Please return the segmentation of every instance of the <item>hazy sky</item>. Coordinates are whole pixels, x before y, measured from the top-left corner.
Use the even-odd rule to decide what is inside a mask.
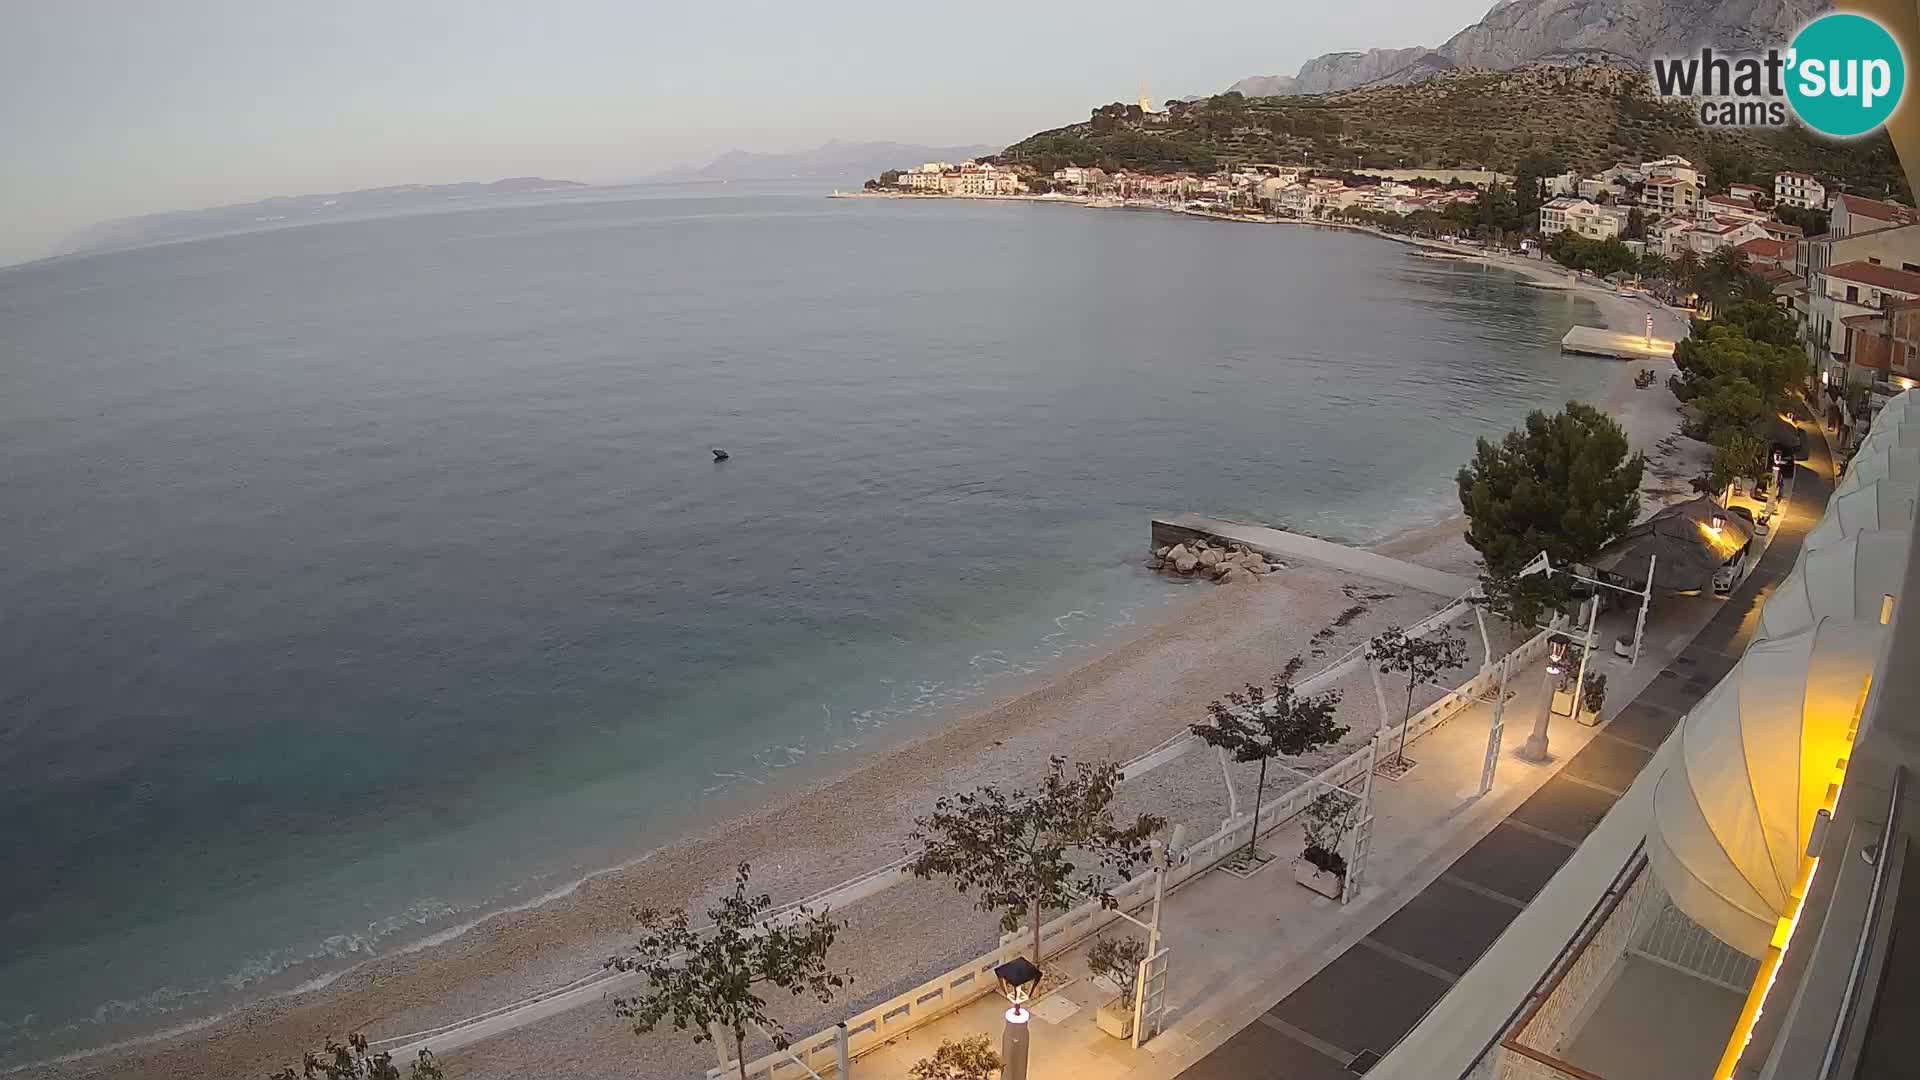
[[[531,175],[614,183],[735,148],[792,151],[831,139],[1000,144],[1078,118],[1100,102],[1134,98],[1143,79],[1156,99],[1217,91],[1244,75],[1292,72],[1304,58],[1331,50],[1438,43],[1482,14],[1489,0],[1381,0],[1328,4],[1296,0],[1009,2],[788,3],[432,0],[293,2],[289,0],[0,0],[0,264],[43,254],[76,228],[107,218],[295,193]]]

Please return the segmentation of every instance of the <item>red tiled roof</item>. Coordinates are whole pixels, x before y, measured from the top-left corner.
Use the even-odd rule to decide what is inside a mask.
[[[1842,196],[1845,200],[1846,209],[1850,213],[1885,221],[1904,222],[1911,222],[1915,220],[1915,209],[1898,204],[1847,194]]]
[[[1827,276],[1886,290],[1920,295],[1920,274],[1875,264],[1860,259],[1832,266],[1825,271]]]
[[[1670,186],[1688,182],[1681,178],[1671,177],[1654,177],[1645,181],[1645,186]]]
[[[1775,221],[1767,221],[1760,224],[1771,233],[1780,233],[1794,237],[1804,237],[1804,231],[1798,226]]]
[[[1857,329],[1885,318],[1883,314],[1876,312],[1844,317],[1840,321],[1846,326]]]
[[[1787,257],[1792,251],[1792,245],[1784,241],[1764,237],[1749,240],[1737,245],[1738,249],[1744,252],[1751,258],[1777,259]]]

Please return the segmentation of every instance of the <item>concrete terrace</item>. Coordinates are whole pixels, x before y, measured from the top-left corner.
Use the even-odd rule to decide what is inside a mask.
[[[1154,518],[1152,529],[1154,546],[1177,543],[1199,534],[1236,542],[1275,559],[1311,562],[1452,599],[1463,595],[1477,586],[1475,579],[1430,568],[1364,550],[1272,527],[1237,523],[1193,513]]]

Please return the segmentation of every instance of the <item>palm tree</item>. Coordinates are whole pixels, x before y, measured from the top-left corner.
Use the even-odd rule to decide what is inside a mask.
[[[1701,272],[1701,264],[1698,254],[1690,248],[1684,248],[1673,260],[1673,280],[1677,286],[1688,292],[1698,292]]]
[[[1699,291],[1707,295],[1717,306],[1736,293],[1743,278],[1749,275],[1747,254],[1736,246],[1729,245],[1720,248],[1711,254],[1705,261],[1700,272],[1701,284]]]

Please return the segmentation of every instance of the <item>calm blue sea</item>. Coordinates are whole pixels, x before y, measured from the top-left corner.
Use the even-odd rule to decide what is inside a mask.
[[[1485,270],[1411,260],[1401,246],[1347,233],[1046,205],[833,200],[806,193],[573,200],[283,230],[0,269],[0,1016],[0,1063],[18,1062],[199,1016],[565,885],[849,750],[909,734],[993,687],[1081,654],[1180,594],[1139,567],[1153,511],[1205,510],[1365,541],[1451,512],[1451,476],[1479,436],[1504,430],[1529,409],[1592,394],[1606,372],[1558,355],[1557,339],[1591,309]]]

